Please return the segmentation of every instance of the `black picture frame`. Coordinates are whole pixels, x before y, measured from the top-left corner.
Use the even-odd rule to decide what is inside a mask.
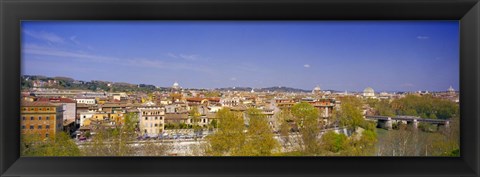
[[[479,176],[479,113],[480,23],[480,4],[478,0],[246,0],[242,1],[238,0],[120,0],[116,1],[98,0],[0,0],[1,24],[0,96],[0,176],[7,176]],[[436,157],[154,157],[36,157],[20,157],[19,139],[20,71],[20,20],[460,20],[460,64],[461,156],[456,158]]]

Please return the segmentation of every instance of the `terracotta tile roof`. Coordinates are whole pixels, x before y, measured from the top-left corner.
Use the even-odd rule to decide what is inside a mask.
[[[99,106],[104,107],[124,107],[128,106],[124,103],[114,103],[108,102],[110,103],[107,103],[99,105]]]
[[[191,97],[193,98],[186,98],[187,101],[194,102],[200,102],[204,99],[206,98],[195,97]]]
[[[21,104],[22,107],[43,107],[47,106],[56,107],[56,105],[52,104],[49,102],[34,101],[34,102],[23,101]]]
[[[213,98],[215,97],[207,98],[196,97],[192,97],[190,98],[186,98],[187,101],[194,102],[201,102],[203,100],[207,100],[213,102],[219,102],[220,100],[220,98]]]
[[[220,98],[206,98],[210,101],[215,102],[219,102],[220,100]]]
[[[38,98],[37,102],[38,101],[49,102],[47,101],[54,103],[76,103],[76,101],[72,99],[66,98],[47,98],[41,97],[43,98]]]

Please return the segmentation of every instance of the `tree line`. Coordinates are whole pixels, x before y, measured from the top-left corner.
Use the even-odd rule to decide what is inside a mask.
[[[367,103],[375,110],[375,114],[385,116],[405,115],[414,116],[418,116],[422,118],[439,119],[448,119],[459,115],[459,105],[454,102],[447,100],[439,98],[434,97],[431,95],[425,95],[421,96],[415,95],[408,95],[403,98],[397,99],[390,102],[389,100],[382,100],[378,101],[373,99],[367,100]]]
[[[363,119],[361,111],[361,100],[349,97],[343,99],[340,111],[337,111],[333,119],[339,123],[343,127],[347,127],[352,134],[351,136],[332,131],[322,132],[325,123],[320,117],[320,110],[305,102],[297,103],[290,109],[286,109],[277,114],[276,118],[279,123],[279,130],[277,138],[274,137],[273,131],[266,117],[260,113],[257,109],[253,108],[248,109],[245,114],[248,121],[248,126],[245,125],[242,113],[231,111],[225,107],[216,114],[219,119],[219,124],[217,132],[207,138],[207,143],[206,154],[216,156],[331,156],[335,155],[348,156],[363,156],[374,155],[377,138],[374,125]]]

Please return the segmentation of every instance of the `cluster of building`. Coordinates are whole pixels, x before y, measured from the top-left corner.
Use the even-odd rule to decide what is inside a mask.
[[[354,96],[375,99],[393,99],[401,97],[407,94],[427,94],[423,92],[403,93],[390,93],[382,92],[378,94],[370,87],[359,93],[323,91],[319,86],[315,87],[311,93],[298,93],[241,91],[230,90],[221,92],[219,96],[211,97],[204,91],[182,89],[176,81],[168,91],[158,91],[151,93],[136,92],[132,93],[120,92],[89,92],[82,90],[62,90],[35,88],[22,92],[21,119],[21,134],[37,134],[44,138],[52,137],[57,133],[63,131],[75,138],[84,139],[88,134],[92,135],[100,128],[112,128],[123,124],[127,115],[133,114],[138,115],[137,124],[137,130],[138,136],[151,137],[161,136],[167,129],[184,128],[191,128],[195,126],[200,126],[206,129],[214,129],[219,121],[215,114],[222,108],[228,108],[233,111],[245,113],[248,108],[256,108],[266,116],[272,129],[276,131],[280,125],[275,116],[282,110],[289,109],[295,104],[301,102],[307,102],[319,110],[321,114],[319,119],[327,125],[332,124],[329,119],[341,103],[337,98],[344,96]],[[437,96],[458,101],[458,94],[451,87],[447,92],[429,93]],[[248,124],[247,118],[244,123]],[[192,115],[193,111],[197,115]]]

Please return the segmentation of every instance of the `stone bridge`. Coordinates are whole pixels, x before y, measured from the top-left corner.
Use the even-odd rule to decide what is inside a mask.
[[[448,118],[447,120],[441,119],[428,119],[412,116],[398,116],[394,117],[384,116],[365,116],[366,119],[371,120],[376,120],[379,127],[390,130],[391,128],[392,130],[392,124],[395,122],[406,122],[408,126],[409,125],[415,127],[413,128],[417,128],[419,122],[423,122],[428,123],[435,124],[438,126],[442,126],[449,127],[450,120],[449,122]]]

